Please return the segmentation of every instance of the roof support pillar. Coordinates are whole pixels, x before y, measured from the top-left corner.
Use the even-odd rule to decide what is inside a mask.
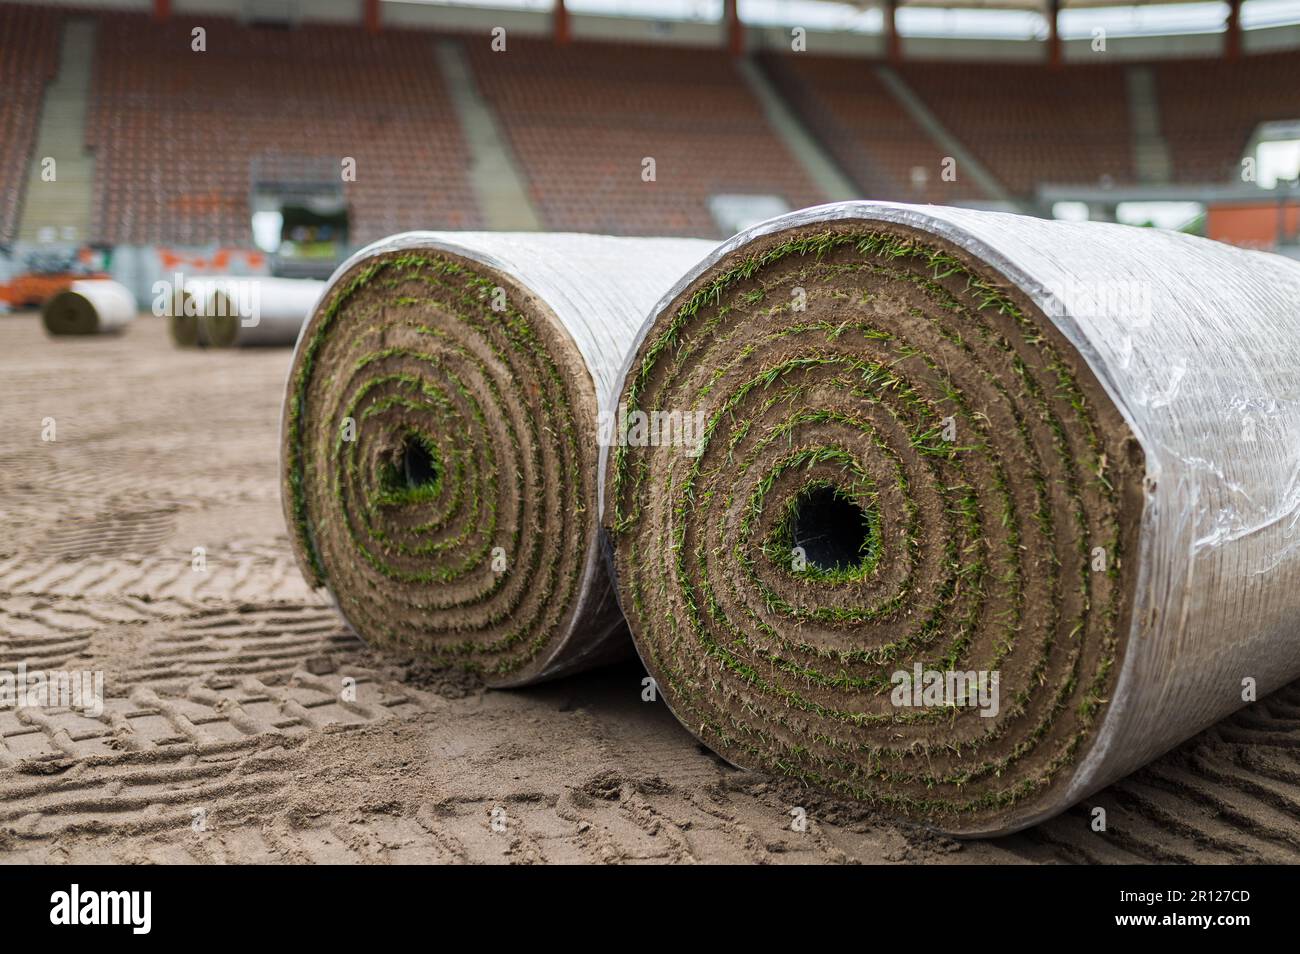
[[[1240,11],[1241,7],[1241,0],[1229,0],[1229,8],[1227,16],[1224,49],[1225,58],[1230,61],[1234,61],[1240,58],[1242,54],[1242,37]]]
[[[568,45],[571,40],[571,28],[569,14],[564,0],[555,0],[553,15],[553,40],[556,45]]]
[[[899,0],[884,0],[883,10],[886,46],[886,55],[889,62],[896,65],[902,61],[901,43],[897,29],[897,8]]]
[[[1048,0],[1048,5],[1046,13],[1049,31],[1048,40],[1048,57],[1049,65],[1055,69],[1060,68],[1063,64],[1063,54],[1062,43],[1059,30],[1060,0]]]
[[[728,50],[732,56],[737,57],[743,56],[745,51],[744,25],[739,16],[738,9],[738,0],[725,0],[724,7],[724,17],[726,24]]]

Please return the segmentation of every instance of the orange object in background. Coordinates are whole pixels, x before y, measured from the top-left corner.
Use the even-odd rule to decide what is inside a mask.
[[[219,248],[210,255],[200,253],[181,251],[160,247],[157,251],[163,272],[168,273],[180,270],[201,273],[224,273],[230,271],[232,259],[240,256],[248,269],[254,273],[258,273],[266,267],[266,257],[262,252],[250,250],[226,248]]]
[[[84,279],[109,278],[105,273],[74,274],[70,273],[42,274],[32,274],[28,273],[15,278],[7,282],[0,282],[0,301],[14,308],[41,306],[46,300],[67,287],[72,281]]]
[[[1274,249],[1284,240],[1295,241],[1300,223],[1300,203],[1292,201],[1280,207],[1279,203],[1263,203],[1211,205],[1207,210],[1206,237],[1231,244],[1253,248]]]

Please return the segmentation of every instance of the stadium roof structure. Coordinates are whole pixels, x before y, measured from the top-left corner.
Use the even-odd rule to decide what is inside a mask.
[[[1127,8],[1171,9],[1177,6],[1224,10],[1222,30],[1225,35],[1223,53],[1227,59],[1237,59],[1242,53],[1242,8],[1246,0],[828,0],[832,4],[863,11],[880,10],[887,55],[892,62],[903,59],[902,42],[897,16],[901,10],[982,11],[1041,15],[1046,24],[1045,36],[1048,62],[1055,67],[1064,63],[1061,15],[1075,11]],[[723,19],[727,25],[729,46],[733,54],[740,55],[744,49],[745,17],[738,0],[723,0]],[[555,0],[557,21],[564,19],[565,0]]]
[[[1084,39],[1099,26],[1113,36],[1140,36],[1168,34],[1222,34],[1222,55],[1231,60],[1243,55],[1242,29],[1264,26],[1300,25],[1300,13],[1276,13],[1276,8],[1289,6],[1289,0],[783,0],[714,0],[710,5],[684,0],[352,0],[367,31],[381,30],[388,18],[380,8],[418,6],[509,10],[550,16],[555,42],[565,44],[573,37],[572,17],[629,17],[659,21],[711,21],[723,27],[722,44],[738,57],[749,49],[746,32],[793,24],[812,25],[838,10],[857,23],[831,24],[817,29],[881,35],[884,40],[884,53],[891,61],[904,59],[904,43],[922,38],[1009,39],[1042,42],[1048,63],[1063,65],[1065,41]],[[175,0],[133,0],[151,6],[157,19],[169,18]],[[346,7],[350,0],[334,0],[336,7]],[[236,7],[238,0],[219,0]],[[415,22],[405,15],[400,22]]]
[[[878,9],[928,8],[932,9],[1021,11],[1048,15],[1053,11],[1116,8],[1191,6],[1209,7],[1221,6],[1230,11],[1240,7],[1245,0],[818,0],[824,3],[830,3],[863,11]],[[732,6],[731,0],[724,0],[724,10]]]
[[[1054,0],[1023,0],[895,0],[898,7],[928,7],[970,9],[1015,10],[1038,12],[1048,12],[1054,5],[1061,10],[1072,9],[1181,5],[1201,4],[1206,5],[1216,4],[1228,6],[1232,0]],[[882,8],[889,4],[887,0],[830,0],[828,1],[862,9]]]
[[[1193,35],[1219,35],[1219,55],[1234,61],[1245,54],[1244,30],[1300,25],[1300,6],[1293,0],[713,0],[709,3],[698,0],[354,0],[363,8],[362,21],[369,30],[381,29],[380,6],[393,5],[505,9],[551,16],[551,32],[557,44],[566,44],[574,37],[573,17],[629,18],[653,21],[713,22],[722,28],[721,45],[735,56],[743,56],[752,48],[749,33],[799,25],[819,31],[881,36],[884,48],[872,52],[894,62],[935,55],[925,42],[934,39],[1021,41],[1041,44],[1044,61],[1057,68],[1068,59],[1077,59],[1078,41],[1097,42],[1098,32],[1117,38]],[[602,37],[615,34],[607,24],[598,31]],[[1207,55],[1210,47],[1202,43],[1196,55]],[[172,0],[152,0],[153,4],[169,6]]]
[[[1061,15],[1075,11],[1117,9],[1171,9],[1179,6],[1206,9],[1220,8],[1224,10],[1222,29],[1225,35],[1223,53],[1227,59],[1237,59],[1242,53],[1242,8],[1246,0],[828,0],[832,4],[863,11],[880,10],[888,58],[893,61],[902,60],[902,46],[897,14],[903,10],[982,11],[1041,15],[1045,23],[1047,59],[1054,67],[1064,62]],[[739,54],[743,49],[744,16],[738,0],[723,0],[723,19],[728,24],[729,44],[733,53]],[[563,9],[565,0],[556,0],[557,12]]]

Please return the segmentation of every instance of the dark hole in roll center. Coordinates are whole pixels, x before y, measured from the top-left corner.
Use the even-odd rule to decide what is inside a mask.
[[[412,490],[436,484],[438,477],[438,466],[433,454],[423,441],[414,436],[407,436],[402,453],[402,471],[407,487]]]
[[[837,571],[850,569],[860,564],[867,552],[869,540],[869,527],[866,513],[855,503],[832,487],[817,487],[809,491],[797,504],[793,513],[792,533],[795,546],[802,548],[808,565],[822,571]]]

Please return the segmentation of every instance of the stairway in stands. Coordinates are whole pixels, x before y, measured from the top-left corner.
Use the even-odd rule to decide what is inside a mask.
[[[840,201],[859,198],[862,192],[835,163],[829,154],[812,135],[796,112],[756,62],[747,58],[737,60],[737,67],[742,77],[762,107],[775,134],[783,141],[793,157],[799,162],[808,176],[825,195],[827,201]]]
[[[92,19],[73,18],[64,24],[58,75],[46,91],[18,234],[20,241],[35,242],[83,243],[89,240],[90,216],[94,159],[85,149],[84,138],[87,99],[95,45],[96,22]],[[47,156],[55,160],[54,181],[47,181],[43,175]]]
[[[515,231],[534,231],[542,227],[530,200],[524,178],[491,110],[482,98],[460,43],[449,39],[438,42],[437,60],[444,79],[448,95],[460,121],[470,155],[469,178],[487,226],[492,229]]]
[[[1139,182],[1146,184],[1167,184],[1171,181],[1172,166],[1168,146],[1161,132],[1155,74],[1151,67],[1134,65],[1126,71],[1129,113],[1134,139],[1134,162]]]

